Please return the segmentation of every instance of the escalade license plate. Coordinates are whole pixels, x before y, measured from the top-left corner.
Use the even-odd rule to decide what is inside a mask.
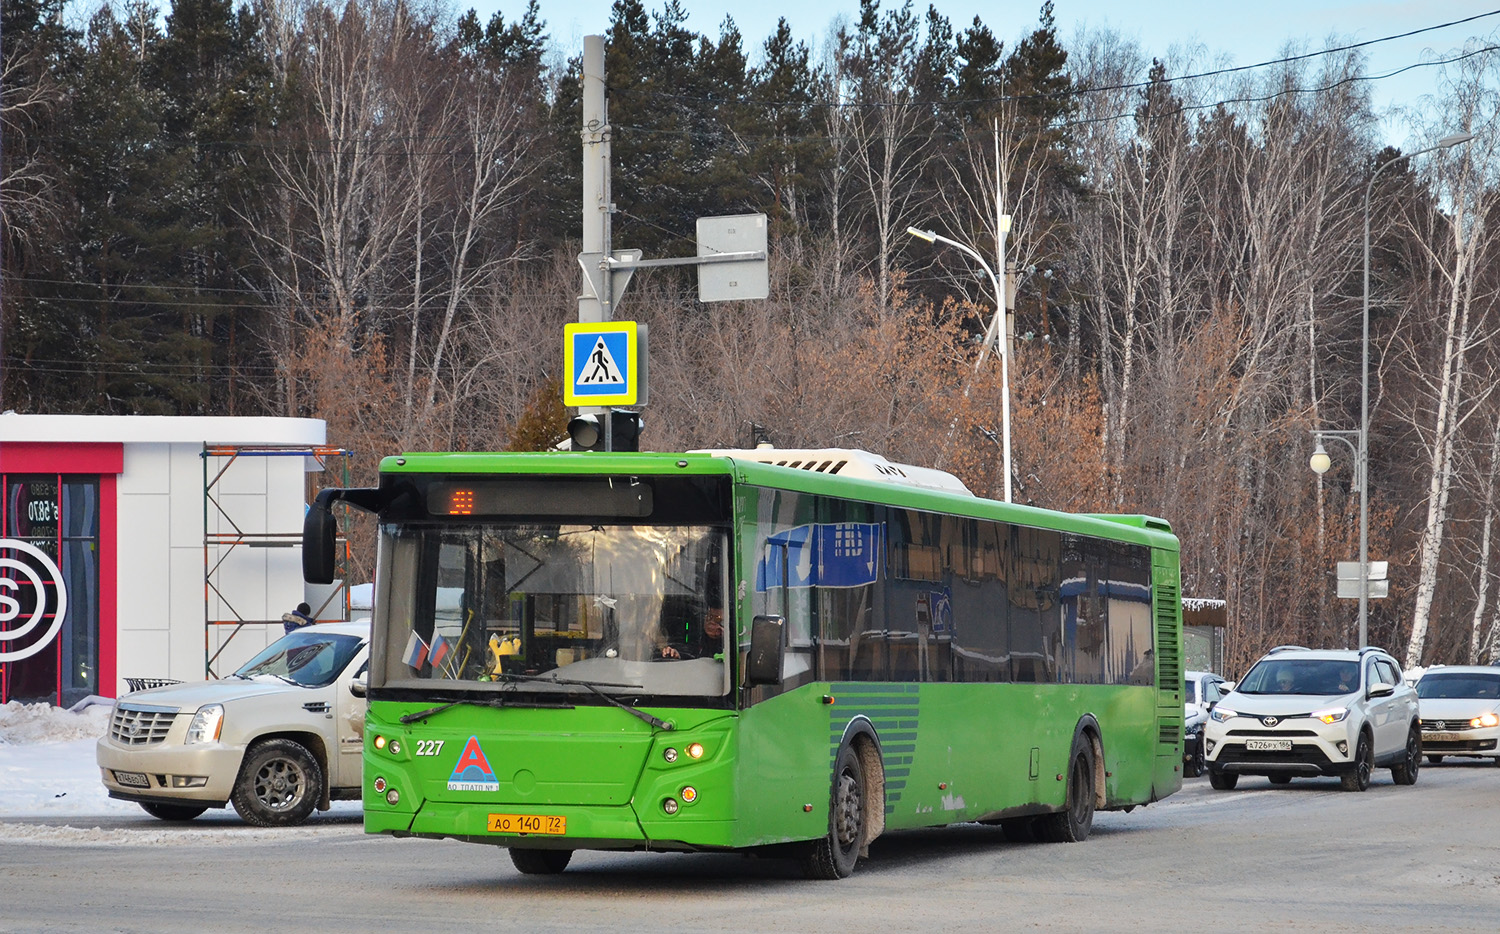
[[[1422,737],[1424,741],[1442,742],[1458,742],[1464,738],[1457,734],[1445,732],[1429,732],[1422,733]]]
[[[1245,744],[1246,751],[1268,751],[1283,752],[1290,751],[1293,745],[1291,739],[1268,739],[1264,740],[1248,739]]]
[[[490,814],[488,818],[488,831],[496,833],[566,835],[566,818],[562,816],[546,815]]]
[[[135,787],[145,788],[149,787],[149,781],[146,774],[141,773],[122,771],[114,771],[114,776],[119,784]]]

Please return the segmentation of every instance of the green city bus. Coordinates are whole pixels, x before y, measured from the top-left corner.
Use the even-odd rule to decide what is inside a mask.
[[[384,459],[376,488],[324,490],[308,512],[303,564],[309,582],[333,579],[337,501],[378,514],[379,538],[364,744],[364,819],[366,832],[505,845],[522,873],[562,872],[575,849],[750,852],[799,858],[812,878],[844,878],[883,831],[973,822],[998,824],[1008,839],[1079,841],[1089,834],[1096,809],[1131,809],[1179,790],[1183,717],[1178,543],[1166,522],[1151,517],[1073,515],[976,498],[951,475],[848,450],[794,451],[763,449],[685,453],[407,454]]]

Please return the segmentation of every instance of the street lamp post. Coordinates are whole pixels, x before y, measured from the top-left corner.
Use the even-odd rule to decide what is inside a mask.
[[[1368,506],[1369,420],[1370,232],[1370,206],[1374,183],[1383,170],[1396,162],[1465,143],[1475,138],[1472,133],[1457,133],[1443,137],[1434,145],[1409,154],[1398,155],[1378,165],[1371,174],[1363,198],[1363,254],[1361,412],[1360,427],[1357,432],[1337,431],[1314,431],[1318,444],[1310,462],[1311,468],[1320,475],[1328,470],[1332,462],[1320,443],[1324,437],[1335,437],[1349,445],[1356,455],[1355,482],[1360,493],[1359,544],[1359,598],[1358,615],[1359,647],[1366,645],[1368,640],[1369,559],[1368,552],[1369,510]],[[1358,443],[1356,447],[1348,435],[1354,435]]]
[[[913,227],[906,228],[908,234],[931,243],[942,243],[956,248],[974,260],[989,277],[995,294],[996,312],[985,333],[975,368],[976,372],[981,368],[992,342],[996,344],[996,353],[1000,356],[1002,373],[1002,419],[1004,490],[1004,501],[1008,503],[1012,500],[1010,421],[1010,391],[1005,321],[1004,263],[1003,256],[1005,237],[1009,229],[1010,215],[1000,215],[1000,242],[1001,272],[999,278],[979,253],[965,244],[933,232]]]

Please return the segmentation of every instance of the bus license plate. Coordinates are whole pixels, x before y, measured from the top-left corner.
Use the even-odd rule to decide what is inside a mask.
[[[1289,739],[1275,739],[1261,740],[1251,739],[1246,741],[1245,748],[1249,751],[1267,751],[1282,752],[1291,751],[1293,742]]]
[[[548,815],[492,814],[488,816],[488,831],[494,833],[566,835],[566,818],[562,816]]]
[[[114,776],[119,784],[135,787],[145,788],[149,787],[149,782],[147,776],[142,773],[119,771],[115,771]]]

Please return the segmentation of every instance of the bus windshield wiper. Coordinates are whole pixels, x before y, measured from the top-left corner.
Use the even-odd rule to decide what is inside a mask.
[[[655,727],[664,731],[671,731],[675,729],[675,725],[624,703],[601,688],[610,687],[640,689],[642,685],[602,682],[593,682],[528,675],[503,673],[496,676],[507,682],[537,682],[584,687],[611,704]]]
[[[549,704],[529,703],[499,698],[491,699],[468,698],[452,701],[421,711],[404,715],[398,718],[398,722],[405,725],[434,715],[456,706],[465,705],[500,708],[513,707],[534,707],[550,709],[572,709],[572,705],[564,703]]]

